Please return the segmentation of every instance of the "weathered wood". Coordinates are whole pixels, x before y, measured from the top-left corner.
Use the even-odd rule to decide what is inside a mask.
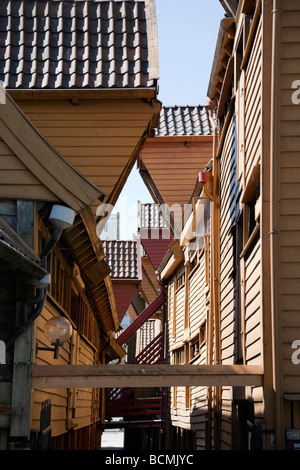
[[[263,371],[262,366],[222,365],[205,366],[183,365],[71,365],[63,366],[57,365],[43,366],[35,365],[33,368],[33,388],[43,389],[52,388],[69,388],[76,387],[99,388],[124,387],[145,387],[198,386],[261,386],[263,379]]]
[[[13,378],[12,399],[11,405],[12,409],[10,427],[10,435],[13,437],[23,437],[28,438],[30,433],[31,398],[31,380],[32,362],[34,339],[34,323],[27,328],[27,330],[15,341],[14,348],[14,361],[15,361]]]

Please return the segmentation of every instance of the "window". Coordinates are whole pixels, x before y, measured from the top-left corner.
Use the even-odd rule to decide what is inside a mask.
[[[51,276],[51,283],[48,288],[48,292],[59,305],[63,310],[68,311],[70,304],[70,292],[71,266],[69,266],[64,258],[59,251],[56,246],[52,251],[49,258],[49,268]]]
[[[177,280],[174,280],[173,285],[173,322],[172,327],[173,325],[173,330],[172,335],[173,333],[173,338],[177,337],[176,336],[176,296],[177,284]]]
[[[180,364],[184,364],[185,360],[184,349],[184,347],[182,347],[178,349],[174,352],[174,364],[178,365]]]
[[[190,347],[189,343],[186,343],[185,345],[181,347],[174,351],[173,362],[176,365],[184,364],[188,364],[190,359]],[[190,387],[185,387],[185,401],[183,406],[187,407],[185,408],[190,408],[191,396],[191,392]],[[177,401],[178,395],[177,393],[178,389],[177,387],[173,387],[173,406],[176,408],[178,404]]]
[[[179,289],[185,282],[185,272],[183,272],[177,279],[177,288],[175,289]]]
[[[199,337],[199,341],[200,347],[206,342],[206,321],[204,321],[200,327]]]
[[[190,272],[194,271],[193,270],[197,265],[197,255],[195,254],[191,260],[190,263]]]
[[[190,361],[191,361],[200,354],[200,337],[199,333],[196,337],[191,340],[190,347]]]
[[[73,260],[62,253],[66,253],[65,247],[61,241],[58,245],[53,248],[47,260],[48,264],[47,268],[51,275],[51,282],[47,289],[48,298],[62,314],[66,316],[72,321],[75,328],[85,339],[98,348],[100,345],[100,337],[98,324],[94,314],[93,309],[84,292],[84,286],[83,282],[78,288],[74,272],[80,277],[80,273]],[[39,243],[41,248],[46,242],[46,234],[40,233]]]
[[[189,306],[190,292],[190,287],[189,276],[191,269],[190,263],[188,262],[185,267],[185,304],[184,323],[184,328],[187,329],[190,325],[190,320],[189,316],[190,312]]]
[[[173,356],[173,364],[176,365],[183,364],[184,362],[184,347],[182,347],[174,351]],[[173,388],[173,407],[176,408],[177,408],[177,392],[178,390],[176,386],[174,387]]]
[[[186,408],[190,408],[191,402],[191,387],[187,386],[189,387],[185,387],[185,406]],[[190,360],[190,348],[188,342],[184,347],[184,359],[186,364],[188,364]]]
[[[259,232],[260,222],[260,206],[261,202],[260,193],[260,166],[258,163],[253,169],[248,182],[244,190],[242,195],[243,211],[243,218],[242,222],[243,228],[243,250],[241,256],[244,256],[245,254],[256,239]]]

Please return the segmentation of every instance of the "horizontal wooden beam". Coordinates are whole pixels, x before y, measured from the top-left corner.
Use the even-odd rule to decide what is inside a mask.
[[[41,389],[56,388],[84,388],[145,387],[198,386],[261,386],[263,382],[263,366],[230,365],[206,365],[202,366],[194,365],[133,365],[130,364],[126,365],[35,365],[33,368],[33,388]]]
[[[109,99],[132,98],[139,98],[144,99],[156,97],[157,91],[155,87],[151,87],[147,88],[128,88],[98,89],[55,89],[51,90],[31,89],[6,89],[6,90],[14,100],[35,99],[39,100],[46,99],[44,100],[53,99],[94,99]]]

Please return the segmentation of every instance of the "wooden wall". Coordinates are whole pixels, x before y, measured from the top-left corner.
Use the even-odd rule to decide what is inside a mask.
[[[281,200],[281,207],[279,211],[279,223],[280,235],[279,248],[281,253],[280,264],[278,272],[280,281],[278,299],[281,306],[281,312],[280,316],[282,319],[280,336],[282,340],[283,362],[283,386],[284,392],[299,392],[300,386],[299,369],[291,364],[291,342],[300,339],[299,304],[300,297],[299,284],[299,251],[300,247],[299,228],[300,201],[299,178],[299,153],[300,105],[293,102],[291,96],[295,89],[293,82],[300,79],[299,53],[300,41],[299,29],[300,19],[300,6],[298,2],[289,0],[281,3],[282,14],[278,33],[281,62],[278,94],[282,97],[278,111],[279,120],[278,125],[281,136],[279,146],[280,156],[278,173],[279,183],[278,194]]]
[[[300,3],[294,0],[279,1],[280,13],[277,18],[276,44],[277,48],[276,63],[276,88],[273,98],[276,102],[274,121],[274,186],[274,225],[277,235],[273,239],[275,266],[275,291],[274,302],[275,314],[278,321],[278,327],[275,331],[276,351],[276,383],[282,395],[288,396],[292,393],[300,394],[300,367],[298,363],[299,354],[295,356],[296,362],[292,362],[292,354],[297,352],[297,348],[292,347],[294,341],[300,341],[300,292],[299,288],[300,266],[300,193],[299,176],[300,172],[299,153],[300,108],[299,91],[300,67],[300,36],[299,32],[300,16]],[[279,415],[281,430],[281,443],[285,440],[284,432],[286,428],[300,428],[299,394],[295,402],[284,400],[284,413]]]
[[[143,298],[148,305],[152,303],[159,294],[159,285],[152,263],[148,257],[142,257],[142,279],[140,289]]]
[[[23,348],[19,341],[6,350],[6,364],[1,366],[0,417],[0,450],[6,450],[9,435],[28,436],[28,422],[30,411],[30,388],[27,393],[19,387],[24,383],[24,369],[20,367],[14,367],[14,362],[32,363],[32,354],[30,343],[31,328],[29,327],[26,333],[27,337],[24,342],[27,343]],[[5,341],[12,336],[16,329],[21,303],[33,295],[33,289],[11,268],[10,263],[1,259],[0,266],[0,340]],[[0,216],[32,249],[34,245],[34,238],[33,234],[34,204],[30,201],[8,200],[0,200]],[[14,401],[16,407],[23,410],[22,415],[11,408]]]
[[[220,319],[221,359],[223,364],[245,363],[250,365],[263,363],[262,351],[263,340],[261,298],[262,284],[261,273],[260,214],[260,200],[258,194],[260,183],[259,175],[261,158],[262,120],[262,25],[260,20],[256,31],[249,58],[239,76],[235,77],[237,84],[235,103],[235,109],[227,127],[220,159]],[[263,396],[262,389],[256,390],[248,389],[241,392],[231,388],[222,387],[220,449],[230,449],[232,445],[232,403],[235,398],[247,399],[253,402],[257,419],[263,415]]]
[[[99,352],[101,347],[101,332],[92,307],[85,293],[84,284],[80,277],[80,272],[73,259],[65,248],[64,241],[60,240],[58,244],[53,248],[48,258],[48,268],[51,274],[52,282],[48,289],[46,302],[41,313],[35,322],[35,339],[40,347],[50,347],[49,343],[44,334],[45,323],[54,316],[65,316],[70,320],[73,330],[71,339],[60,348],[58,360],[53,358],[53,352],[40,350],[36,352],[34,360],[37,364],[45,365],[54,363],[58,365],[77,364],[81,365],[96,364],[100,362]],[[72,446],[76,442],[76,448],[80,450],[80,439],[76,441],[79,434],[87,446],[94,441],[89,435],[94,424],[100,422],[102,417],[101,406],[101,389],[79,388],[71,389],[32,390],[32,406],[31,429],[39,430],[40,415],[42,404],[45,400],[51,399],[51,415],[52,437],[55,441],[55,446],[65,445]],[[46,229],[40,221],[39,228],[39,245],[46,234]],[[68,432],[69,436],[63,438]]]
[[[52,435],[54,437],[64,433],[73,428],[78,429],[89,425],[99,420],[100,391],[86,388],[82,389],[67,389],[33,390],[33,397],[32,418],[31,429],[39,429],[39,424],[41,404],[44,400],[51,398],[51,413]],[[74,330],[71,340],[61,347],[59,357],[55,362],[57,365],[78,364],[92,364],[96,362],[97,353],[94,347]],[[48,299],[41,314],[36,321],[36,339],[40,347],[48,347],[49,345],[43,333],[45,322],[54,316],[60,315],[59,309],[52,303]],[[54,360],[52,352],[44,351],[39,351],[35,359],[38,365],[52,364]]]
[[[158,137],[154,139],[148,139],[141,152],[140,157],[154,182],[165,204],[172,206],[188,204],[196,183],[199,171],[203,171],[205,167],[212,157],[212,136],[192,137],[185,136],[180,138],[165,137]],[[184,180],[182,177],[184,172]],[[180,193],[177,189],[180,188]]]
[[[187,271],[185,266],[181,267],[174,276],[168,280],[167,339],[167,350],[168,354],[167,361],[171,363],[189,363],[198,365],[207,363],[207,319],[209,304],[209,289],[207,281],[207,272],[206,253],[204,247],[200,252],[196,253],[194,262]],[[207,417],[208,410],[207,391],[205,387],[180,387],[171,388],[168,395],[168,405],[172,426],[190,431],[193,436],[193,445],[195,450],[205,449],[207,444],[206,439]]]
[[[17,101],[17,103],[33,124],[66,159],[85,176],[99,187],[108,197],[111,193],[128,162],[132,157],[134,151],[153,116],[153,107],[148,103],[138,100],[125,99],[121,100],[80,100],[74,104],[69,100],[56,100]]]
[[[1,138],[0,140],[0,171],[1,193],[3,197],[26,199],[30,198],[35,199],[56,201],[57,197],[41,183],[13,152]]]
[[[232,226],[235,222],[238,200],[237,201],[239,189],[236,173],[236,150],[237,142],[235,121],[232,119],[227,132],[220,163],[220,198],[221,202],[220,221],[221,232],[220,235],[220,327],[221,349],[221,360],[223,364],[231,364],[235,363],[237,354],[235,338],[240,335],[236,316],[239,309],[237,305],[238,294],[232,274],[234,269],[233,262],[235,250],[234,237],[228,235]],[[223,386],[222,390],[220,434],[220,445],[222,449],[226,448],[230,448],[231,440],[231,419],[232,391],[231,387],[225,388]]]

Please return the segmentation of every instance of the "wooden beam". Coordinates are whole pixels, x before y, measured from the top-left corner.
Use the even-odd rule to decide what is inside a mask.
[[[33,388],[39,389],[60,388],[84,388],[145,387],[198,386],[261,386],[263,382],[263,371],[262,366],[228,365],[206,365],[202,366],[190,365],[132,365],[127,365],[35,365],[33,368]]]
[[[151,87],[147,88],[137,88],[135,89],[131,88],[123,89],[125,88],[103,89],[62,89],[60,90],[56,89],[52,90],[30,89],[6,89],[14,100],[22,100],[37,99],[35,100],[63,99],[77,100],[84,99],[114,99],[129,98],[148,99],[155,98],[157,94],[157,91],[155,87]]]
[[[116,340],[118,344],[122,345],[123,344],[149,319],[163,304],[165,300],[165,296],[163,292],[141,313],[140,313],[133,323],[130,324]]]

